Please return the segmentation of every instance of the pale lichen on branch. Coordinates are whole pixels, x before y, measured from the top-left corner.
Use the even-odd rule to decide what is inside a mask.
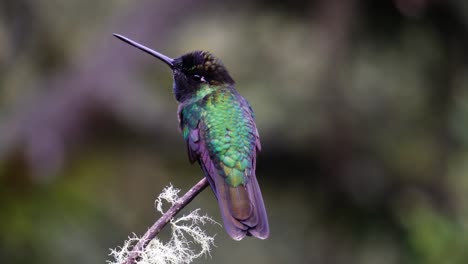
[[[214,235],[210,236],[201,227],[207,224],[219,224],[207,215],[200,215],[200,208],[193,211],[176,219],[171,217],[182,208],[197,194],[208,184],[202,180],[181,198],[177,194],[181,191],[175,188],[171,185],[165,188],[156,200],[156,208],[163,216],[148,231],[144,236],[140,237],[134,235],[127,240],[121,248],[111,249],[110,255],[114,260],[106,262],[110,264],[134,263],[143,264],[183,264],[192,262],[196,259],[203,256],[210,255],[211,246],[214,246]],[[171,237],[168,242],[164,242],[155,237],[160,230],[165,224],[161,219],[169,217],[169,221],[171,228]],[[166,211],[163,210],[163,206],[166,202],[172,207]]]

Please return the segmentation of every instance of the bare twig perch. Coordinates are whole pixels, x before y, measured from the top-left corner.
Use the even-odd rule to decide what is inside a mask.
[[[205,177],[201,180],[179,199],[177,201],[166,213],[155,222],[151,228],[145,233],[134,247],[128,256],[125,264],[135,264],[137,259],[139,255],[147,246],[159,233],[170,220],[182,209],[187,205],[202,191],[208,186],[208,182]]]

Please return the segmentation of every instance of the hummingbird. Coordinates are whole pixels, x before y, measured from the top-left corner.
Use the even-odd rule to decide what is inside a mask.
[[[236,90],[234,81],[220,59],[209,52],[203,51],[194,51],[173,59],[136,42],[119,34],[112,34],[117,38],[157,58],[169,66],[173,73],[173,92],[178,103],[178,115],[179,127],[187,146],[188,158],[191,163],[198,162],[206,177],[218,201],[225,230],[235,240],[240,240],[247,236],[253,236],[265,240],[269,235],[269,226],[266,211],[261,192],[256,176],[256,158],[261,149],[259,134],[254,119],[254,113],[248,101]]]

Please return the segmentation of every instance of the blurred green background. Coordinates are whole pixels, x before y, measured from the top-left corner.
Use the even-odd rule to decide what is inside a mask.
[[[143,234],[158,216],[155,211],[154,200],[163,187],[171,183],[185,191],[202,177],[200,167],[189,165],[183,140],[178,130],[176,114],[177,106],[172,94],[171,72],[163,63],[116,39],[110,34],[119,33],[173,57],[198,49],[209,50],[221,58],[237,82],[237,88],[251,103],[255,111],[263,148],[258,160],[257,172],[270,219],[272,237],[264,241],[249,239],[235,243],[219,226],[208,227],[217,235],[212,257],[201,259],[199,263],[312,263],[338,264],[359,263],[468,263],[468,1],[409,0],[225,1],[102,1],[2,0],[0,4],[0,258],[2,263],[105,263],[111,248],[119,247],[131,233]],[[190,208],[201,208],[219,221],[220,217],[212,191],[206,190],[191,203]]]

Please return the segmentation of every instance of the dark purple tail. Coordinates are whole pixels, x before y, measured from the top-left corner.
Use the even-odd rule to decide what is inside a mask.
[[[220,175],[209,157],[209,153],[201,151],[203,153],[198,161],[202,168],[218,201],[225,229],[230,236],[235,240],[240,240],[247,236],[253,236],[262,239],[266,239],[269,235],[269,228],[267,215],[261,192],[255,174],[255,160],[252,170],[246,173],[247,177],[246,184],[242,184],[236,187],[233,187],[227,184],[224,177]]]
[[[250,177],[245,185],[240,185],[237,187],[230,187],[221,176],[216,175],[215,179],[209,179],[214,180],[211,185],[216,194],[221,213],[223,220],[224,226],[228,234],[235,240],[240,240],[246,236],[253,236],[262,239],[266,239],[269,235],[269,228],[267,216],[261,192],[255,174]]]

